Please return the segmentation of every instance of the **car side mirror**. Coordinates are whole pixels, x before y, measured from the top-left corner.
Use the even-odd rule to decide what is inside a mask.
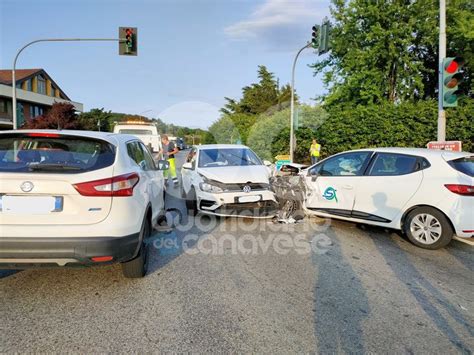
[[[168,170],[169,168],[169,162],[166,160],[159,160],[156,164],[156,170],[162,171],[163,170]]]
[[[263,163],[265,166],[270,167],[272,164],[270,161],[266,160],[264,160]]]
[[[184,169],[192,170],[192,164],[191,162],[187,162],[183,164],[182,167]]]

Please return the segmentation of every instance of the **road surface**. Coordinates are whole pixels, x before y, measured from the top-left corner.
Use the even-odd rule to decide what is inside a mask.
[[[182,226],[169,233],[157,232],[150,246],[151,268],[146,278],[137,280],[123,279],[119,265],[84,269],[64,269],[13,271],[0,271],[0,352],[147,352],[156,351],[301,353],[306,352],[333,353],[471,353],[474,348],[474,276],[473,247],[455,241],[444,250],[430,251],[417,248],[395,232],[373,227],[362,227],[349,223],[316,219],[293,225],[274,224],[270,221],[252,221],[229,219],[214,220],[203,217],[186,217],[185,207],[176,190],[167,199],[167,205],[184,211]]]

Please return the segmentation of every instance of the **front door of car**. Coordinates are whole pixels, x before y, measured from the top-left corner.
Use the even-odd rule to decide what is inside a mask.
[[[373,152],[367,151],[361,151],[359,152],[351,152],[339,154],[333,157],[328,158],[311,168],[305,178],[307,189],[305,205],[308,210],[320,213],[350,217],[353,208],[358,185],[362,175]]]
[[[422,169],[428,167],[429,163],[424,159],[420,157],[410,155],[380,152],[376,154],[367,170],[366,176],[359,183],[353,213],[353,217],[379,222],[389,223],[402,213],[404,207],[420,187],[423,177]]]

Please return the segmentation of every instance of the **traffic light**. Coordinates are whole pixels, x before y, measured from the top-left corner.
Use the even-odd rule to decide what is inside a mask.
[[[458,85],[463,81],[463,75],[461,72],[462,67],[464,64],[464,59],[460,57],[452,57],[448,58],[444,58],[442,65],[442,89],[443,107],[457,107],[458,98],[462,91],[458,89]]]
[[[131,27],[119,27],[119,55],[137,56],[137,28]]]
[[[311,44],[314,49],[318,49],[319,47],[319,25],[314,25],[312,28],[312,39]]]
[[[325,19],[322,24],[320,28],[319,43],[319,48],[318,52],[319,54],[323,54],[329,51],[330,45],[329,41],[330,31],[330,24],[329,20]]]

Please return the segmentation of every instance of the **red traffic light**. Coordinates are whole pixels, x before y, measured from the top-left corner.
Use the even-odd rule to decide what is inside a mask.
[[[455,57],[454,59],[445,66],[445,71],[450,74],[455,74],[464,63],[464,59],[460,57]]]

